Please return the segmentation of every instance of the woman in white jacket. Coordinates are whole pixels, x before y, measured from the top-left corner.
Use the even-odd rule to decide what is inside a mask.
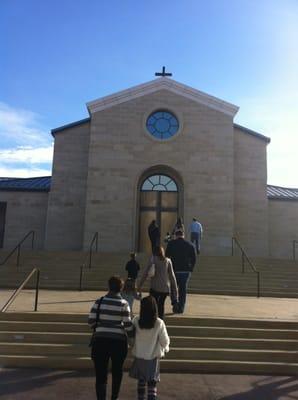
[[[132,353],[135,357],[129,374],[132,378],[138,379],[138,385],[137,389],[138,393],[138,400],[144,400],[146,392],[146,384],[148,389],[147,398],[149,400],[155,400],[157,395],[157,383],[160,379],[160,364],[159,359],[164,356],[165,352],[169,352],[169,347],[170,341],[165,324],[161,319],[157,317],[157,306],[156,301],[153,296],[143,297],[141,303],[140,316],[134,318],[133,323],[135,330],[135,338],[134,345],[132,349]]]

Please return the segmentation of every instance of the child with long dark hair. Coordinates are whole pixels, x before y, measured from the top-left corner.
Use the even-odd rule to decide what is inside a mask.
[[[132,353],[135,357],[129,373],[130,377],[134,378],[138,380],[137,393],[138,391],[138,400],[145,400],[147,385],[147,400],[155,400],[157,397],[157,382],[160,381],[160,358],[164,356],[165,352],[169,352],[169,347],[170,341],[165,324],[158,316],[156,300],[152,295],[142,298],[140,312],[140,316],[134,318],[133,323],[135,330],[135,341],[132,349]]]

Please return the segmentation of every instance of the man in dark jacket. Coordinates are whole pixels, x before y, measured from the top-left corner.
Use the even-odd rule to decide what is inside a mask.
[[[148,234],[151,242],[152,252],[153,253],[156,247],[160,245],[160,230],[158,226],[157,225],[155,220],[152,220],[152,221],[148,227]]]
[[[175,234],[175,239],[169,242],[166,251],[166,256],[172,260],[173,267],[175,274],[177,282],[178,288],[178,304],[173,304],[173,311],[179,313],[183,313],[185,307],[187,291],[188,283],[196,261],[196,255],[194,247],[192,244],[184,239],[184,235],[182,231],[178,230]]]

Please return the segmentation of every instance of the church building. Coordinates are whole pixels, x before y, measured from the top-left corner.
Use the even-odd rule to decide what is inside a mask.
[[[36,232],[37,248],[49,250],[78,250],[87,249],[95,232],[99,232],[99,249],[103,252],[150,252],[150,246],[147,227],[154,218],[160,227],[162,239],[173,228],[178,216],[182,217],[186,230],[194,216],[203,224],[204,232],[201,254],[212,255],[231,255],[231,237],[236,237],[250,256],[292,257],[292,240],[298,240],[298,190],[267,185],[267,170],[266,151],[271,139],[233,122],[238,110],[237,106],[187,86],[162,74],[157,79],[87,103],[89,117],[52,130],[52,134],[55,140],[52,176],[22,179],[0,178],[0,247],[11,249],[30,229]]]

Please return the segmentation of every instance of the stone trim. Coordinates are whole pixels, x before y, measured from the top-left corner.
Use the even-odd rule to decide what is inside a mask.
[[[87,103],[87,107],[90,114],[103,110],[133,99],[165,89],[199,103],[228,115],[234,117],[239,109],[239,107],[197,90],[171,79],[164,77],[159,78],[113,94],[108,96],[103,97]]]

